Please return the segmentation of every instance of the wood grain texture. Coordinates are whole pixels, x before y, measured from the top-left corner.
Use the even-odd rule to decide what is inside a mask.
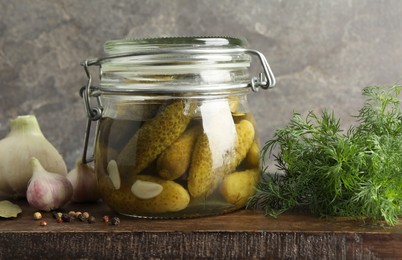
[[[49,212],[42,215],[49,225],[42,227],[32,217],[34,210],[28,207],[24,201],[18,201],[24,211],[17,219],[0,219],[0,259],[34,259],[38,258],[85,259],[227,259],[371,259],[402,259],[402,224],[392,227],[363,225],[359,222],[344,218],[324,219],[296,212],[286,214],[276,219],[264,216],[261,212],[243,210],[229,214],[202,218],[175,220],[159,220],[137,219],[121,216],[121,225],[115,226],[102,222],[102,215],[117,216],[102,203],[92,204],[70,204],[64,210],[88,211],[97,218],[97,223],[91,224],[78,221],[58,224]]]

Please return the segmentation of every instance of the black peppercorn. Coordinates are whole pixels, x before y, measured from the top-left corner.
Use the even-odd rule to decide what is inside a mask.
[[[95,217],[91,216],[88,218],[88,223],[90,223],[91,224],[96,222],[96,221]]]
[[[72,221],[72,217],[68,214],[67,213],[63,213],[61,217],[62,221],[65,222],[71,222]]]
[[[119,225],[120,223],[120,219],[117,217],[113,217],[111,220],[111,224],[114,225]]]
[[[56,211],[52,211],[52,217],[55,219],[57,219],[58,215],[58,212]]]
[[[79,221],[83,222],[85,219],[83,215],[84,214],[80,214],[76,217]]]

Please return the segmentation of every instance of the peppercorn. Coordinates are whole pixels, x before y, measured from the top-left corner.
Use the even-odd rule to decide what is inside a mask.
[[[63,213],[61,217],[62,221],[65,222],[71,222],[72,221],[72,217],[68,214],[67,213]]]
[[[57,219],[58,215],[57,211],[52,211],[51,214],[52,212],[52,217],[55,219]]]
[[[107,215],[103,216],[103,222],[108,223],[109,223],[110,218],[108,217],[110,216]]]
[[[113,217],[111,220],[111,224],[114,225],[119,225],[120,223],[120,219],[117,217]]]
[[[48,223],[44,220],[41,220],[39,223],[40,226],[46,226],[47,224]]]
[[[57,217],[56,221],[58,221],[56,222],[60,224],[63,223],[63,221],[61,217]]]
[[[96,221],[95,217],[91,216],[88,218],[88,223],[90,223],[91,224],[96,222]]]
[[[90,216],[88,212],[83,212],[82,214],[85,219],[88,219]]]
[[[82,222],[86,219],[83,217],[83,214],[79,214],[76,218],[80,221]]]
[[[42,214],[40,212],[36,212],[33,214],[33,218],[36,220],[38,220],[42,219]]]

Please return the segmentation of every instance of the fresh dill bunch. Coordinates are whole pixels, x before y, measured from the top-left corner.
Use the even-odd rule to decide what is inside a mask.
[[[383,219],[390,225],[395,225],[402,214],[402,113],[398,97],[402,88],[398,86],[387,87],[372,86],[362,89],[366,101],[356,117],[359,124],[351,127],[344,133],[340,128],[340,120],[334,117],[334,113],[325,110],[319,115],[311,111],[304,119],[300,114],[295,113],[286,127],[277,130],[272,139],[266,142],[261,152],[261,158],[274,156],[278,172],[268,174],[265,160],[263,164],[265,173],[257,187],[257,192],[249,201],[248,207],[259,207],[265,210],[266,214],[276,216],[290,209],[306,209],[315,214],[322,216],[348,216],[366,220],[371,220],[374,224]],[[278,154],[273,155],[274,147],[280,147]]]

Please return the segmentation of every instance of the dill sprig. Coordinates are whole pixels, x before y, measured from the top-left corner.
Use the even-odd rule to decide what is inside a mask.
[[[248,206],[262,207],[268,215],[276,216],[290,209],[306,209],[315,214],[322,216],[346,216],[358,218],[364,220],[370,220],[374,223],[384,219],[388,225],[395,225],[402,214],[402,114],[399,97],[402,86],[383,87],[379,86],[372,86],[362,89],[366,100],[356,117],[358,124],[349,128],[346,133],[340,129],[340,120],[335,117],[333,112],[325,110],[318,115],[311,111],[304,119],[300,114],[295,113],[286,127],[277,130],[272,139],[266,142],[261,152],[261,158],[273,156],[278,171],[274,173],[267,173],[266,161],[262,161],[265,173],[257,186],[257,192],[250,200]],[[279,147],[279,154],[273,154],[275,147]]]

